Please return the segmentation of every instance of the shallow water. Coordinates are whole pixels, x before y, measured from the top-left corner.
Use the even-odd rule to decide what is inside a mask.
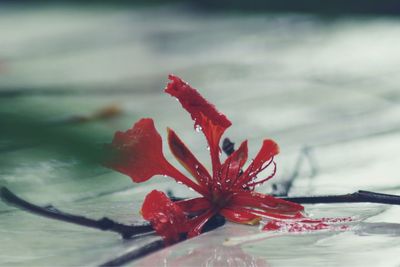
[[[290,175],[302,147],[309,146],[312,161],[304,163],[290,195],[336,194],[349,193],[360,189],[400,194],[400,178],[397,171],[400,163],[400,97],[398,72],[400,68],[400,19],[380,17],[358,17],[322,18],[309,15],[287,14],[206,14],[178,6],[170,6],[135,9],[64,7],[1,8],[0,15],[0,119],[25,122],[14,136],[0,139],[0,182],[25,198],[43,205],[50,203],[63,210],[96,218],[107,216],[122,222],[141,221],[138,211],[144,196],[155,187],[161,190],[172,189],[175,195],[186,197],[195,193],[160,176],[144,184],[132,184],[129,178],[93,163],[87,151],[110,141],[115,130],[127,129],[140,117],[153,117],[160,132],[168,126],[174,129],[206,165],[210,166],[205,143],[201,135],[195,132],[189,118],[174,100],[162,93],[168,73],[175,73],[186,79],[233,121],[233,125],[225,134],[237,143],[248,138],[251,155],[256,152],[263,138],[273,138],[281,145],[276,182]],[[134,266],[339,266],[399,266],[400,238],[400,207],[372,204],[307,205],[307,211],[314,217],[362,216],[362,220],[347,231],[292,235],[282,233],[260,234],[258,228],[229,224],[215,231],[168,248],[135,262]],[[17,210],[0,203],[0,266],[97,265],[149,241],[122,241],[118,236],[46,219]],[[117,105],[123,112],[114,119],[69,123],[72,115],[88,116],[108,105]],[[270,192],[270,183],[257,189],[262,192]],[[311,177],[313,168],[317,170],[316,176]]]

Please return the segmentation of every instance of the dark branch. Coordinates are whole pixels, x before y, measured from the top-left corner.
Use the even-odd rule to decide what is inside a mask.
[[[125,225],[114,221],[106,217],[98,220],[87,218],[82,216],[74,215],[60,211],[51,206],[47,207],[41,207],[28,202],[20,198],[3,186],[0,190],[0,196],[2,200],[9,204],[32,213],[45,217],[66,222],[97,229],[104,231],[110,231],[118,233],[125,239],[152,232],[153,228],[149,224],[137,225]]]
[[[400,196],[396,195],[385,194],[367,191],[360,190],[360,191],[354,193],[342,195],[319,196],[299,197],[284,197],[283,199],[301,204],[312,204],[333,203],[361,203],[365,202],[370,203],[376,203],[385,204],[400,205]]]
[[[132,251],[122,255],[118,257],[108,261],[100,265],[100,267],[104,267],[107,266],[111,267],[124,265],[125,264],[136,259],[143,257],[153,252],[155,252],[163,248],[164,248],[164,244],[163,240],[157,240],[150,243]]]

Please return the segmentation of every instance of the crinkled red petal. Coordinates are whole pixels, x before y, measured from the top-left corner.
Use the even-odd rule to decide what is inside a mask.
[[[267,139],[263,141],[263,143],[261,149],[253,160],[253,161],[246,170],[237,184],[239,185],[237,186],[242,186],[248,182],[257,175],[257,174],[262,168],[265,163],[270,161],[273,157],[279,153],[279,146],[272,140]]]
[[[259,209],[266,212],[271,213],[287,215],[294,215],[304,210],[303,206],[299,204],[281,199],[268,195],[262,194],[252,191],[241,191],[243,192],[238,192],[234,194],[230,200],[229,205],[232,206],[246,207]]]
[[[111,162],[108,163],[107,166],[131,177],[134,182],[142,182],[147,180],[153,176],[159,174],[167,174],[168,172],[169,164],[165,158],[162,151],[162,141],[161,137],[155,128],[153,120],[148,118],[144,118],[135,123],[133,127],[125,132],[121,132],[119,131],[115,133],[111,146],[115,155]]]
[[[223,128],[227,128],[231,126],[231,122],[226,118],[226,116],[220,113],[216,110],[215,106],[211,104],[199,94],[197,90],[191,87],[189,84],[178,77],[173,75],[169,75],[169,79],[170,81],[164,91],[175,97],[179,100],[182,105],[191,115],[197,126],[200,122],[200,115],[207,117],[214,125],[218,125]]]
[[[197,159],[186,146],[176,134],[172,129],[168,129],[168,143],[171,151],[176,158],[187,171],[191,173],[194,178],[204,187],[206,187],[211,179],[210,175],[206,169]]]
[[[156,232],[163,237],[166,243],[172,243],[180,241],[180,234],[186,232],[187,230],[186,226],[187,222],[187,218],[182,209],[168,198],[164,193],[156,190],[152,190],[146,197],[142,206],[141,212],[144,219],[150,222]]]
[[[258,224],[261,219],[261,217],[250,212],[243,210],[236,210],[228,208],[223,208],[225,209],[220,210],[220,214],[224,216],[227,219],[232,222],[243,224],[255,225]]]
[[[196,213],[211,208],[211,204],[209,200],[207,198],[201,197],[199,198],[195,198],[183,200],[175,202],[175,204],[179,206],[185,213]]]
[[[232,123],[226,118],[226,116],[218,112],[214,105],[211,104],[200,95],[197,91],[184,81],[178,77],[173,75],[169,76],[170,81],[164,91],[177,98],[182,105],[190,114],[195,123],[195,128],[201,129],[205,135],[209,144],[214,173],[220,167],[219,152],[220,152],[219,143],[221,137],[223,133]]]

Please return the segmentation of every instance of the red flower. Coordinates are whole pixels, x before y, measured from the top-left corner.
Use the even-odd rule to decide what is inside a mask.
[[[164,175],[169,176],[198,192],[201,196],[196,198],[173,202],[163,193],[158,191],[152,191],[146,198],[142,207],[142,214],[145,219],[150,221],[157,232],[169,242],[173,242],[179,240],[181,234],[187,234],[190,238],[200,233],[203,226],[213,215],[220,214],[230,221],[243,224],[256,225],[263,217],[275,220],[304,218],[303,211],[303,206],[268,195],[258,193],[254,191],[255,186],[268,180],[274,176],[276,167],[273,157],[279,153],[278,145],[273,141],[268,139],[264,140],[261,149],[246,169],[243,168],[248,158],[247,140],[243,142],[237,150],[221,163],[220,156],[220,140],[225,130],[231,126],[231,122],[193,88],[178,77],[169,75],[170,81],[164,91],[177,98],[182,105],[189,113],[194,121],[194,128],[203,132],[207,140],[211,157],[212,167],[211,173],[200,163],[173,130],[168,129],[168,143],[172,153],[187,171],[193,176],[194,180],[187,177],[169,163],[165,158],[162,151],[162,140],[155,127],[152,119],[141,119],[132,128],[125,132],[117,132],[114,137],[112,146],[117,153],[117,158],[108,166],[131,177],[134,182],[143,182],[155,175]],[[273,167],[272,174],[267,177],[259,178],[261,172],[269,166]]]

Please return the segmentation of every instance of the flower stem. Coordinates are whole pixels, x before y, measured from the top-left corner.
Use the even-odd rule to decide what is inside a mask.
[[[106,217],[98,220],[87,218],[83,216],[75,215],[63,212],[51,206],[45,207],[41,207],[34,204],[28,202],[20,198],[13,193],[5,187],[1,187],[0,190],[0,196],[3,201],[7,203],[16,207],[41,216],[53,219],[71,223],[92,228],[98,229],[104,231],[108,231],[115,232],[119,234],[125,239],[131,238],[145,234],[153,232],[153,229],[150,224],[132,225],[127,225],[116,222]]]

